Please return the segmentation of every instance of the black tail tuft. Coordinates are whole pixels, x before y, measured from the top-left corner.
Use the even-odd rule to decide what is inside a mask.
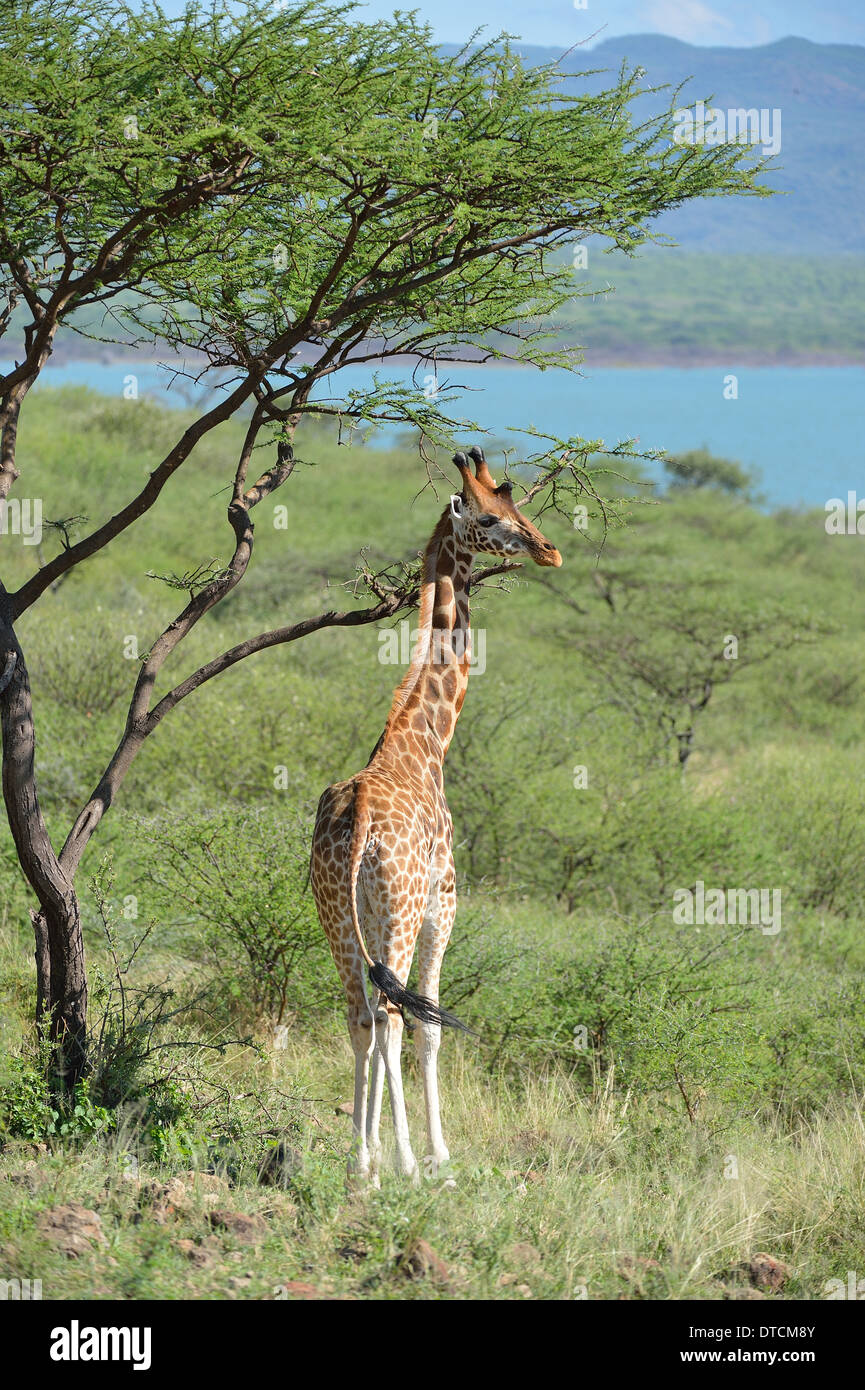
[[[475,1032],[449,1012],[441,1008],[428,998],[410,991],[403,986],[393,972],[380,961],[369,967],[369,975],[372,982],[392,1003],[406,1009],[420,1021],[437,1023],[441,1026],[451,1027],[478,1036]]]

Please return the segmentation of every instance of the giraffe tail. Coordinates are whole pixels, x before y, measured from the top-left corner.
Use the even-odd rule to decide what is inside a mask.
[[[394,1004],[407,1010],[421,1022],[436,1023],[443,1027],[451,1027],[478,1036],[475,1032],[450,1012],[442,1008],[427,997],[413,992],[405,988],[391,970],[380,961],[370,965],[369,976],[374,985]]]
[[[354,808],[354,821],[350,852],[350,907],[353,925],[360,949],[368,966],[369,978],[390,1002],[408,1011],[421,1022],[437,1023],[443,1027],[452,1027],[477,1036],[475,1032],[452,1014],[427,997],[411,991],[404,987],[394,973],[381,961],[374,961],[367,948],[360,923],[357,905],[357,884],[361,863],[368,839],[371,820],[363,782],[357,784]]]

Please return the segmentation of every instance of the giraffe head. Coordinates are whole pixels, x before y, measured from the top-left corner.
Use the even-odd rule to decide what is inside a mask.
[[[461,473],[462,493],[451,498],[451,512],[455,534],[472,553],[484,553],[512,559],[529,558],[540,566],[557,567],[563,562],[560,553],[518,509],[512,499],[510,482],[497,487],[490,473],[482,450],[476,446],[468,452],[476,467],[473,475],[465,453],[455,453],[453,461]]]

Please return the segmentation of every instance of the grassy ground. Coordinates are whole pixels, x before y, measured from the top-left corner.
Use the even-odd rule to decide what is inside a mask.
[[[560,1071],[516,1087],[481,1070],[458,1044],[447,1049],[444,1070],[447,1130],[455,1158],[456,1190],[427,1179],[415,1190],[386,1174],[381,1190],[351,1195],[344,1192],[344,1158],[350,1120],[334,1108],[348,1092],[349,1049],[332,1040],[318,1045],[313,1067],[306,1047],[283,1058],[280,1070],[287,1078],[309,1077],[308,1125],[296,1140],[305,1167],[281,1190],[232,1173],[222,1179],[170,1165],[142,1165],[135,1178],[124,1172],[119,1155],[96,1143],[76,1156],[35,1154],[25,1145],[8,1145],[0,1161],[3,1196],[0,1248],[7,1271],[42,1280],[44,1298],[207,1298],[311,1296],[366,1298],[716,1299],[754,1295],[748,1268],[757,1253],[767,1252],[790,1270],[782,1288],[767,1297],[823,1298],[827,1281],[861,1266],[865,1188],[865,1139],[860,1108],[839,1106],[790,1130],[756,1118],[714,1136],[712,1120],[686,1127],[619,1088],[612,1076],[589,1098]],[[99,1214],[102,1238],[72,1259],[39,1230],[45,1210],[73,1202]],[[419,1078],[409,1062],[410,1118],[419,1126]],[[258,1218],[246,1229],[237,1212]]]

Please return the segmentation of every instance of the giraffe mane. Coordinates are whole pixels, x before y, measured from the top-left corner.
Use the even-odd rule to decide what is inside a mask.
[[[396,717],[404,708],[426,663],[430,645],[436,585],[436,573],[439,549],[442,541],[450,529],[450,512],[447,508],[443,513],[424,552],[420,593],[418,635],[409,664],[403,678],[395,692],[383,736],[390,730]]]

